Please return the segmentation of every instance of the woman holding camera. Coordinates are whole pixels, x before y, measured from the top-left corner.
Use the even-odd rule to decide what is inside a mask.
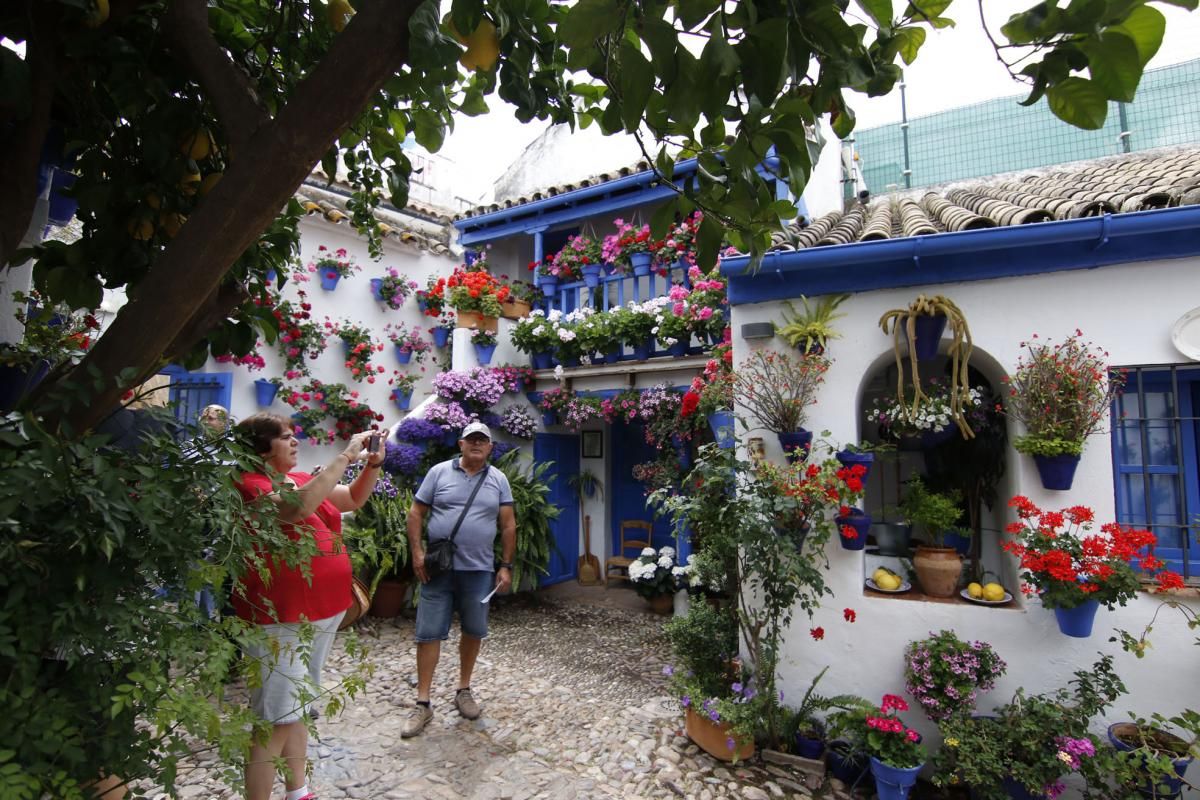
[[[275,780],[275,758],[286,760],[286,800],[316,800],[305,783],[308,730],[303,720],[311,703],[320,693],[320,673],[345,610],[351,605],[351,561],[341,545],[341,513],[360,509],[373,491],[384,456],[378,433],[354,434],[344,450],[316,475],[295,471],[299,444],[286,417],[266,413],[251,416],[235,426],[238,437],[263,459],[264,472],[241,474],[237,486],[248,502],[263,496],[272,503],[287,536],[293,540],[312,539],[318,552],[308,564],[289,566],[264,553],[267,566],[266,580],[253,565],[242,578],[231,601],[238,616],[261,627],[268,640],[266,646],[247,648],[247,655],[260,663],[261,685],[250,693],[251,711],[274,726],[267,742],[253,744],[246,765],[245,786],[247,800],[269,800]],[[338,483],[351,463],[366,458],[366,467],[349,487]],[[301,643],[302,623],[312,624],[313,639]],[[276,491],[279,486],[295,489],[291,492]]]

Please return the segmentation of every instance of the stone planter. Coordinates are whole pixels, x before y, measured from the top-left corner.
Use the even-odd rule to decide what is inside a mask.
[[[714,722],[689,707],[685,713],[685,730],[689,738],[706,752],[721,761],[746,760],[755,754],[754,741],[735,743],[737,750],[729,748],[727,741],[730,737],[728,732],[731,726],[727,723]]]
[[[961,556],[952,548],[919,545],[912,561],[923,591],[927,596],[947,598],[954,596],[957,592],[963,566]]]

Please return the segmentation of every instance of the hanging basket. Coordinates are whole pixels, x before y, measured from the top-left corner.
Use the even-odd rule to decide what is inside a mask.
[[[391,393],[391,398],[397,407],[401,410],[409,410],[413,391],[412,389],[405,390],[395,389]]]
[[[450,328],[440,327],[432,328],[432,337],[434,345],[439,348],[444,347],[449,343]]]
[[[1073,483],[1073,478],[1081,457],[1076,455],[1061,454],[1063,455],[1050,456],[1034,455],[1033,458],[1037,467],[1043,488],[1048,490],[1063,491],[1069,490]]]
[[[650,273],[650,269],[652,261],[652,255],[648,253],[634,253],[629,256],[629,260],[635,276],[640,277],[648,276]]]
[[[1075,638],[1089,638],[1092,632],[1095,616],[1099,608],[1099,602],[1095,600],[1089,600],[1072,609],[1060,608],[1053,609],[1060,632],[1067,636]]]
[[[279,388],[277,384],[265,379],[256,379],[254,383],[256,401],[259,406],[266,407],[272,404]]]
[[[474,344],[474,348],[480,365],[489,365],[496,349],[497,345],[493,344],[488,345]]]

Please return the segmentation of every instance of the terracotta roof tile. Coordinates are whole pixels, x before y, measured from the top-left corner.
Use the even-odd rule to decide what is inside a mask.
[[[436,232],[421,229],[408,223],[403,214],[382,210],[375,213],[379,221],[378,230],[384,239],[392,239],[438,255],[452,255],[449,245],[449,229],[446,221],[426,223],[427,227],[436,226]],[[334,192],[310,185],[304,185],[295,196],[308,215],[320,214],[326,220],[334,224],[348,222],[350,218],[346,205],[347,199]]]
[[[539,200],[557,196],[578,189],[600,184],[623,177],[652,170],[652,163],[642,159],[633,164],[613,170],[596,174],[584,179],[549,186],[519,196],[496,201],[492,203],[476,206],[452,217],[455,221],[469,218],[500,210],[515,208]]]

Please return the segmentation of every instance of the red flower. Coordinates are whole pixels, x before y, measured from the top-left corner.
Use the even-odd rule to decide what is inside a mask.
[[[824,629],[820,626],[810,629],[810,634],[814,640],[822,640],[824,637]]]
[[[698,394],[690,390],[683,395],[681,407],[681,416],[686,418],[696,411],[700,402],[700,398]]]
[[[843,611],[844,620],[850,623],[854,623],[856,620],[856,613],[853,609],[849,608],[845,608]]]

